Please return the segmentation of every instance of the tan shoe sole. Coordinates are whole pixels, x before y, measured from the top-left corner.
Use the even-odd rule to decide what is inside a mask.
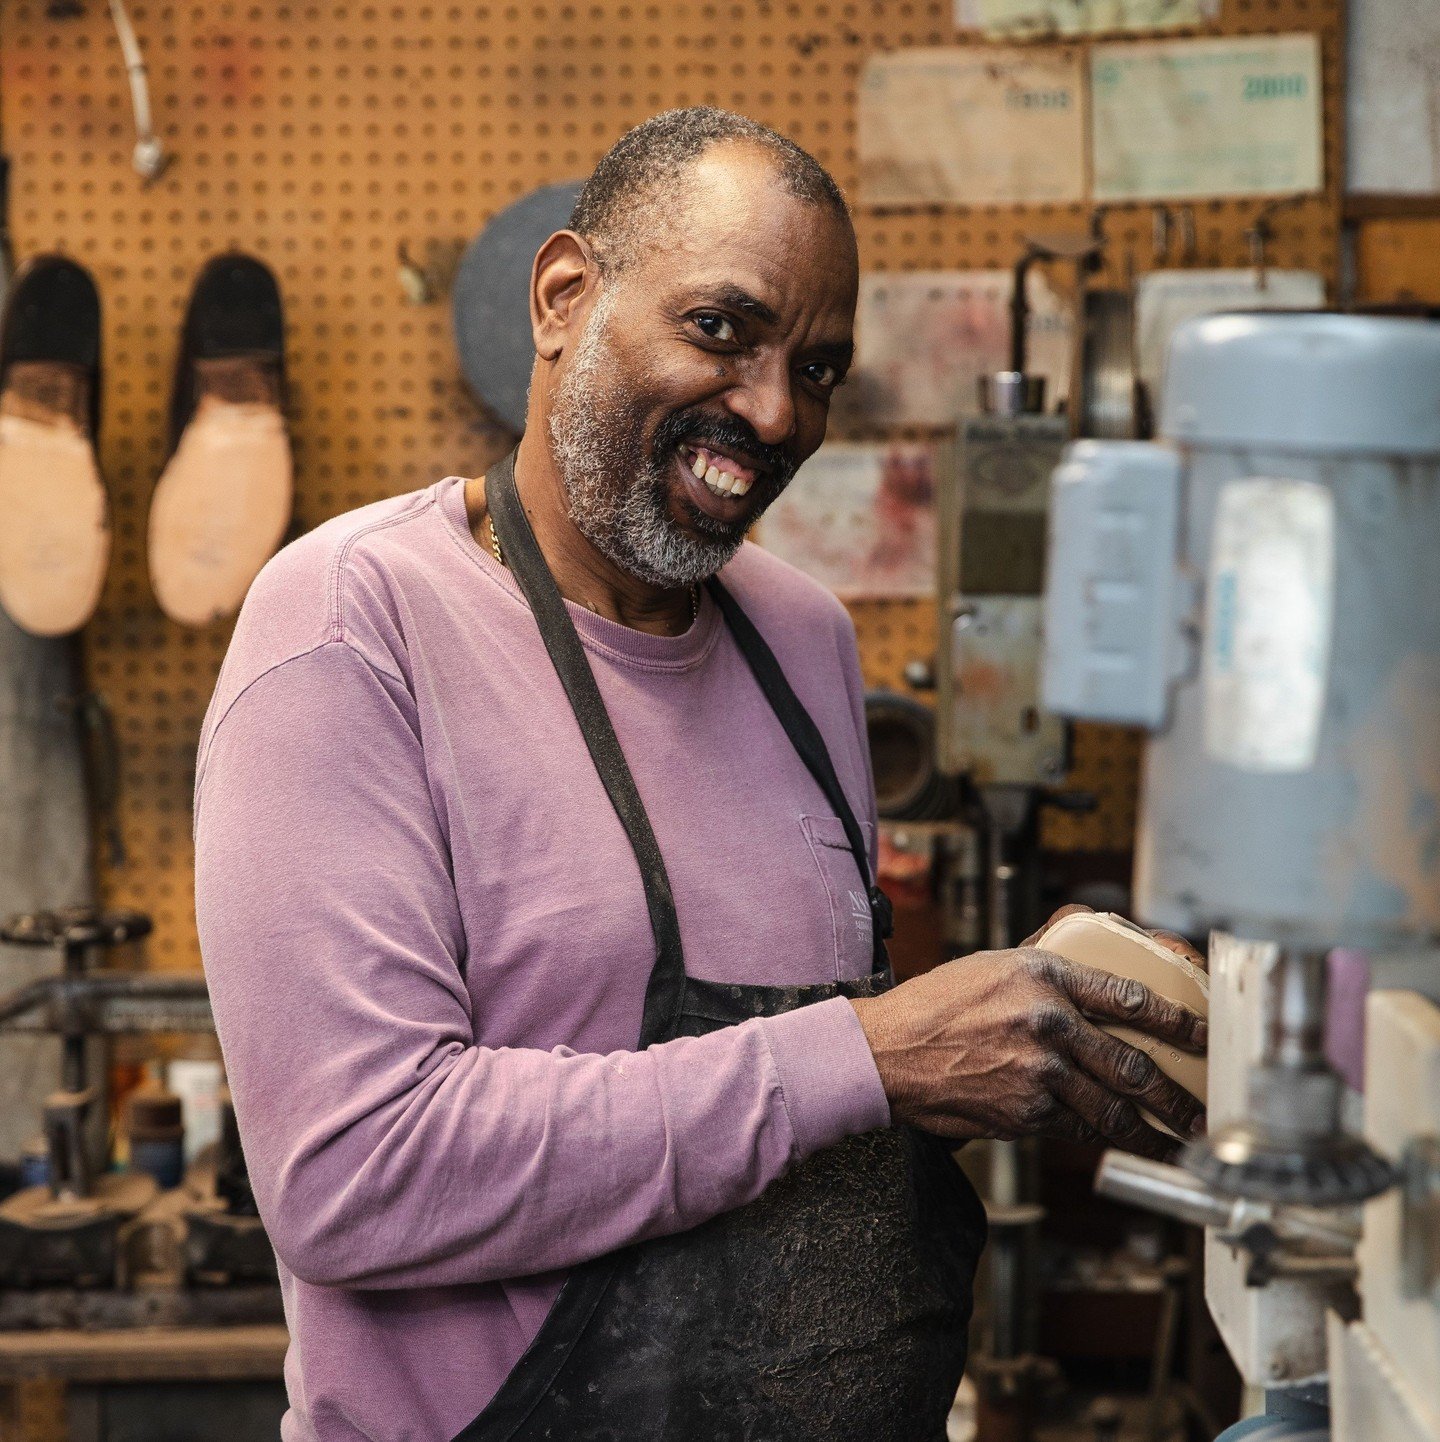
[[[1208,1019],[1208,978],[1201,970],[1121,918],[1105,913],[1076,913],[1059,920],[1039,937],[1035,946],[1075,962],[1140,982],[1157,994],[1178,1002]],[[1207,1095],[1207,1058],[1183,1051],[1142,1032],[1121,1025],[1105,1025],[1102,1029],[1146,1053],[1164,1073],[1204,1103]],[[1142,1107],[1144,1119],[1168,1135],[1175,1133]]]
[[[208,397],[201,402],[157,484],[150,508],[148,552],[152,587],[163,611],[179,623],[198,627],[237,612],[252,581],[280,543],[290,519],[293,502],[293,460],[283,418],[275,407],[235,404]]]
[[[91,442],[66,422],[45,423],[14,414],[0,416],[0,605],[19,627],[38,636],[61,636],[76,631],[92,617],[101,594],[111,541],[107,512],[107,497]]]

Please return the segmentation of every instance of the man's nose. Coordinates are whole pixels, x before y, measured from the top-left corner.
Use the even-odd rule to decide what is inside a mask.
[[[745,383],[732,389],[726,400],[730,410],[749,424],[759,439],[767,445],[778,446],[792,438],[796,428],[796,410],[788,370],[778,369],[747,377]]]

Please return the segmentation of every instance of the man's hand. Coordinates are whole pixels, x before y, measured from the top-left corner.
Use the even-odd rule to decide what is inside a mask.
[[[1198,1016],[1141,985],[1027,946],[961,958],[907,981],[882,996],[852,1001],[874,1056],[895,1120],[955,1140],[987,1137],[1009,1139],[1033,1132],[1078,1141],[1107,1141],[1150,1157],[1169,1157],[1176,1143],[1141,1121],[1138,1102],[1184,1137],[1203,1125],[1203,1107],[1140,1051],[1107,1034],[1087,1018],[1130,1025],[1189,1050],[1204,1050],[1207,1024]]]

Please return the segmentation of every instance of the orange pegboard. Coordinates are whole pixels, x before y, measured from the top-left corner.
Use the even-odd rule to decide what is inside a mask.
[[[101,453],[112,501],[116,548],[101,610],[85,636],[88,675],[113,704],[123,750],[123,825],[129,864],[100,870],[105,898],[155,913],[152,965],[189,968],[199,961],[192,921],[190,795],[197,730],[229,635],[227,626],[191,633],[164,620],[150,596],[143,552],[148,499],[164,458],[165,417],[181,313],[194,273],[209,255],[234,246],[260,255],[276,270],[287,303],[299,522],[307,528],[345,509],[482,467],[507,445],[506,436],[480,416],[460,382],[445,304],[407,305],[395,268],[400,241],[417,257],[452,255],[495,211],[535,186],[582,176],[622,130],[661,108],[706,101],[743,110],[795,136],[854,191],[856,82],[865,57],[878,50],[953,42],[952,0],[776,0],[502,4],[129,4],[148,62],[156,126],[175,163],[149,188],[130,169],[133,128],[126,77],[105,4],[90,0],[71,18],[51,18],[44,0],[7,4],[0,42],[0,122],[12,166],[11,227],[18,256],[61,248],[93,270],[104,302],[105,401]],[[1081,207],[1047,206],[858,213],[863,264],[877,270],[1009,265],[1024,231],[1080,227]],[[1325,46],[1328,175],[1340,174],[1341,0],[1225,0],[1218,32],[1316,30]],[[868,679],[898,686],[905,660],[934,652],[932,608],[888,603],[855,607]],[[1277,215],[1274,263],[1336,271],[1338,195],[1333,189]],[[1198,205],[1200,264],[1244,264],[1244,233],[1260,203],[1222,201]],[[1126,805],[1065,822],[1067,845],[1127,844],[1134,789],[1122,779],[1110,788]],[[1109,220],[1118,263],[1146,264],[1149,207],[1120,207]],[[1097,744],[1094,765],[1133,778],[1133,743]],[[1084,750],[1077,784],[1091,784]]]
[[[1429,217],[1367,219],[1358,225],[1356,240],[1357,300],[1363,304],[1386,305],[1440,305],[1440,215]]]

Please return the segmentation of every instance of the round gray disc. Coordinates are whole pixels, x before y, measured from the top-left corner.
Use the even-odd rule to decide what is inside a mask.
[[[466,250],[456,276],[452,296],[454,331],[464,377],[479,400],[512,430],[523,433],[534,350],[528,305],[530,274],[536,251],[553,232],[565,228],[583,182],[575,181],[538,188],[495,215]]]

